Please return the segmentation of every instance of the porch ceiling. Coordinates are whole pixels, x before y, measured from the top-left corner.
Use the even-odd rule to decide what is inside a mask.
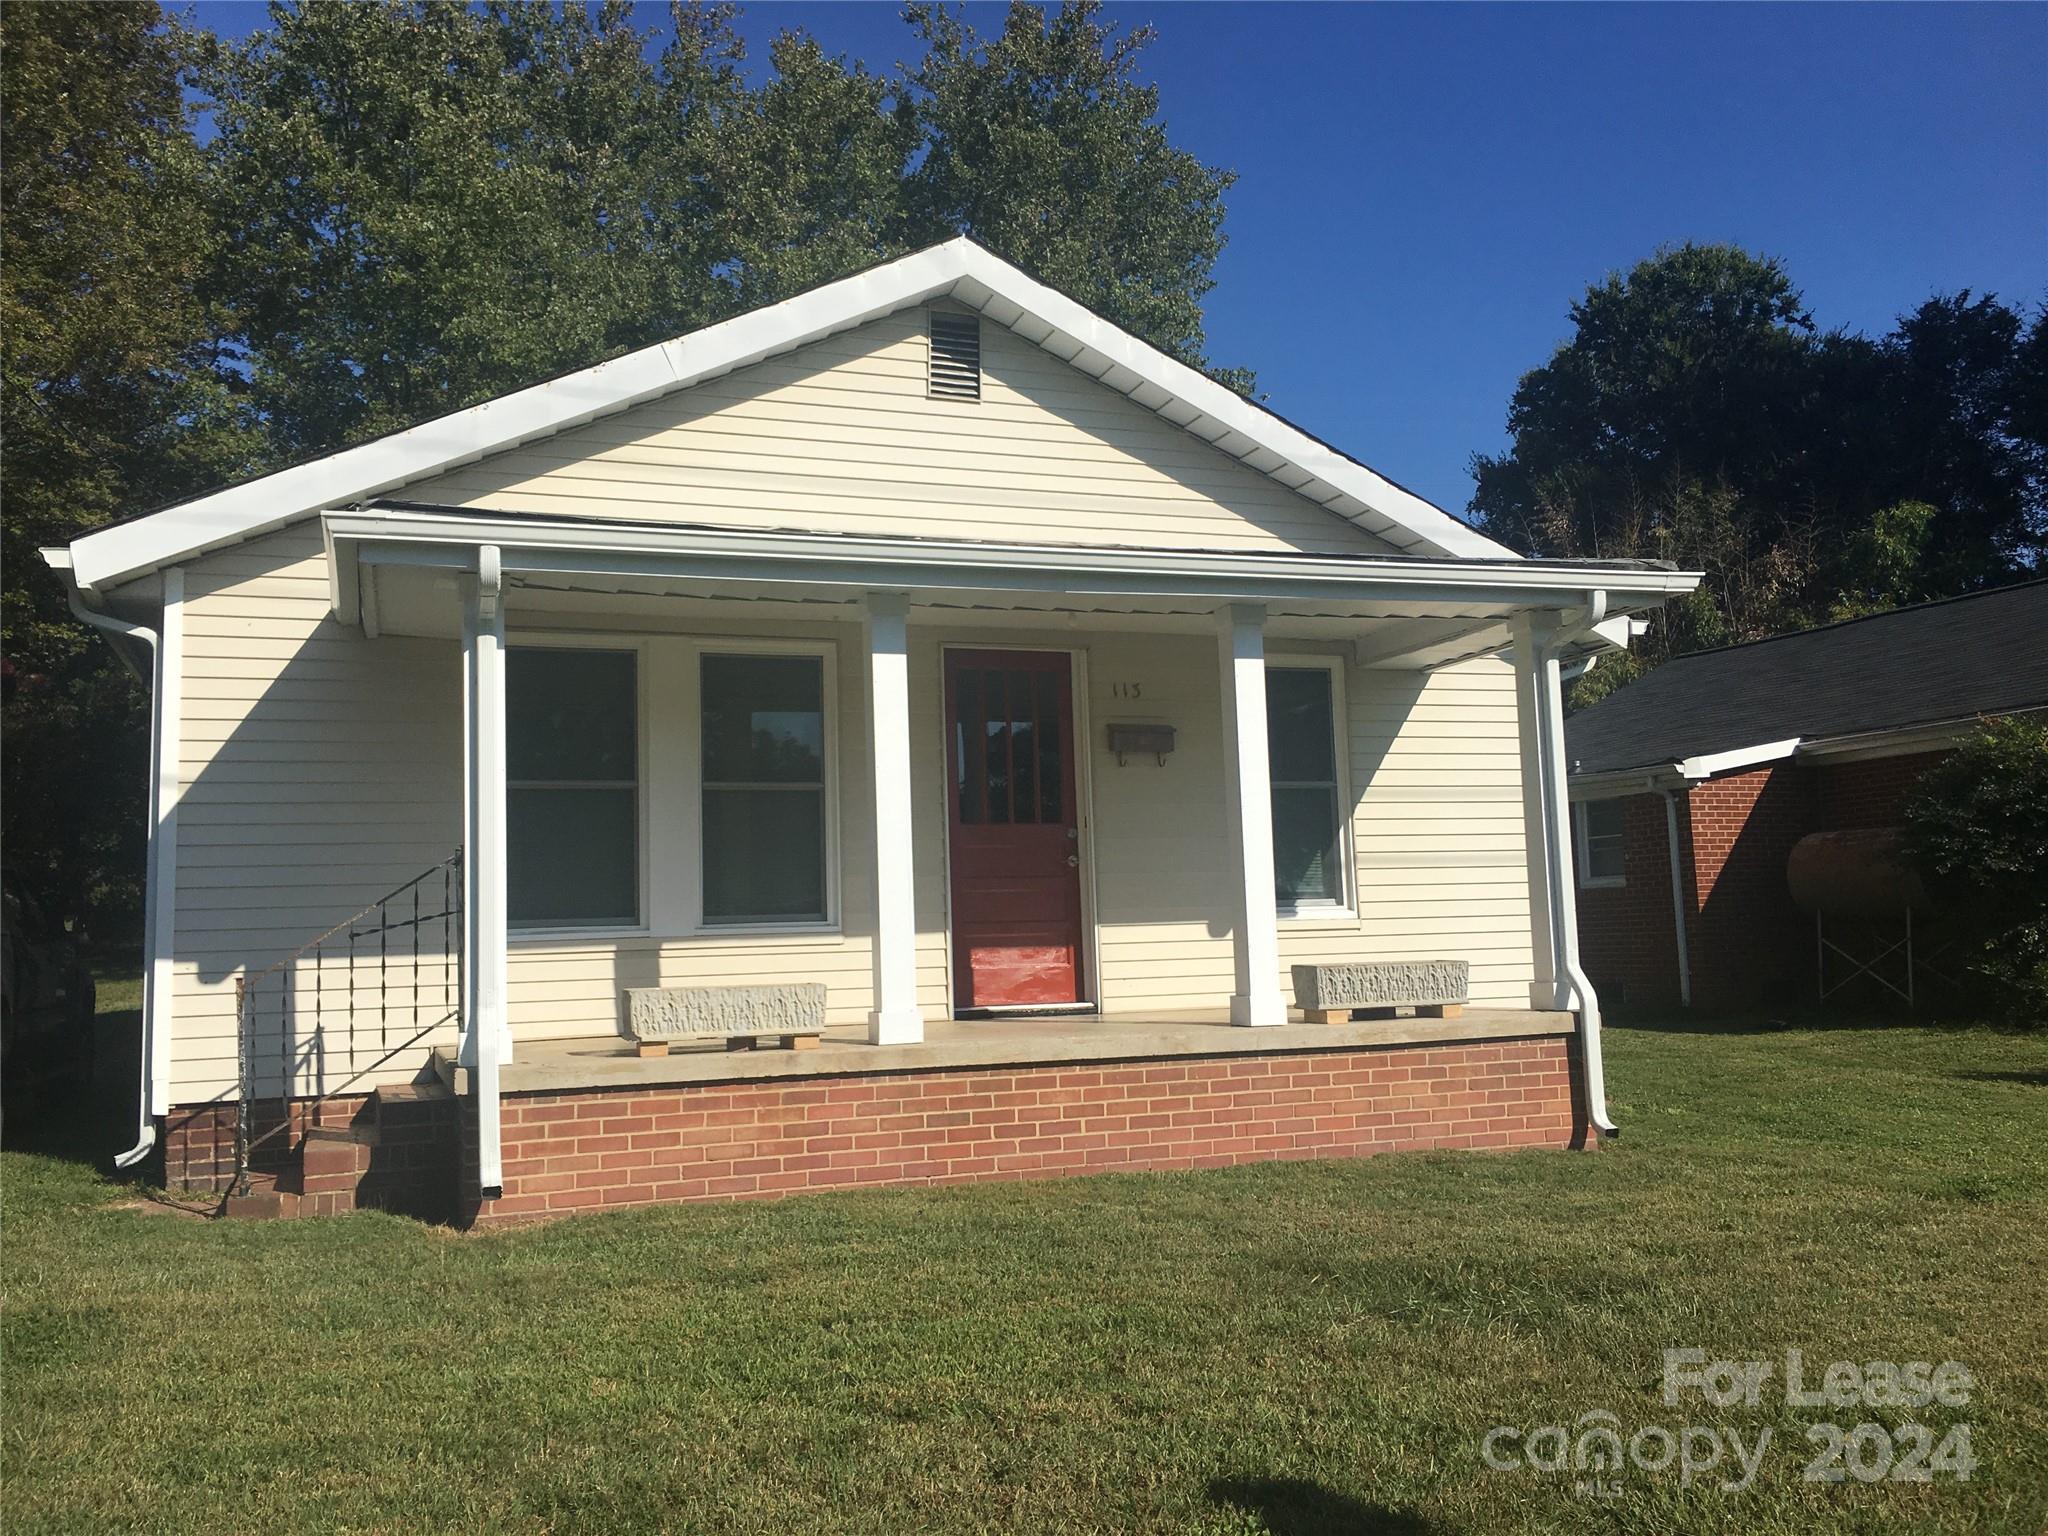
[[[916,618],[958,626],[1017,626],[1212,632],[1219,609],[1244,600],[1264,603],[1274,636],[1351,642],[1362,665],[1433,666],[1503,648],[1512,616],[1534,608],[1569,609],[1603,591],[1611,618],[1600,649],[1626,642],[1628,617],[1696,584],[1690,574],[1639,562],[1502,561],[1309,556],[1283,552],[1102,548],[738,530],[679,525],[573,523],[435,508],[385,507],[326,516],[336,613],[376,633],[452,638],[459,634],[461,578],[484,543],[500,548],[509,609],[516,619],[668,626],[726,615],[827,621],[859,618],[872,590],[907,593]]]

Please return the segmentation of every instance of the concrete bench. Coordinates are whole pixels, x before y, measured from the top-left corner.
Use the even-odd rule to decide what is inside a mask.
[[[635,1042],[642,1057],[665,1056],[674,1040],[698,1037],[724,1037],[729,1049],[751,1049],[765,1039],[776,1038],[790,1050],[817,1047],[825,1019],[826,987],[818,982],[751,986],[625,988],[623,1034]]]
[[[1413,1007],[1420,1017],[1456,1018],[1468,998],[1469,963],[1461,960],[1440,959],[1424,961],[1316,964],[1298,964],[1291,967],[1296,1002],[1311,1023],[1347,1022],[1355,1012],[1367,1010],[1389,1014],[1398,1007]]]

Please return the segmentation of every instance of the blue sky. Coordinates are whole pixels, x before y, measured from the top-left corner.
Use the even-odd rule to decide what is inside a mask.
[[[1162,113],[1177,143],[1237,174],[1209,316],[1210,354],[1220,363],[1253,367],[1272,406],[1453,511],[1467,503],[1470,454],[1503,446],[1506,403],[1518,378],[1565,338],[1568,304],[1591,282],[1675,241],[1731,241],[1783,259],[1821,325],[1877,332],[1932,293],[1968,288],[2031,307],[2048,298],[2048,5],[1354,5],[1130,3],[1111,7],[1116,20],[1159,30],[1143,67],[1162,89]],[[884,68],[916,50],[892,3],[748,4],[741,25],[758,60],[775,31],[801,25],[827,48]],[[263,24],[259,5],[199,4],[198,20],[228,34]],[[983,31],[1000,25],[999,5],[965,8]],[[648,26],[665,23],[666,5],[645,5]]]

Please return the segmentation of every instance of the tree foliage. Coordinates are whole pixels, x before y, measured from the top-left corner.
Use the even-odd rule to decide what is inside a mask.
[[[1136,79],[1138,59],[1155,34],[1144,26],[1119,39],[1091,0],[1047,17],[1034,5],[1014,4],[999,36],[983,41],[954,13],[934,4],[912,4],[905,13],[928,49],[906,80],[905,108],[919,123],[921,157],[905,181],[907,218],[918,243],[955,231],[968,232],[1069,296],[1193,366],[1205,367],[1201,305],[1222,240],[1223,196],[1234,178],[1174,146],[1158,118],[1159,92]],[[1224,380],[1248,391],[1249,375],[1225,373]]]
[[[415,0],[378,6],[273,5],[270,26],[237,45],[214,45],[202,74],[218,134],[205,153],[224,250],[220,276],[252,397],[278,454],[296,457],[376,434],[757,306],[956,233],[969,233],[1178,356],[1201,364],[1202,298],[1221,244],[1223,175],[1172,146],[1135,68],[1149,32],[1118,38],[1090,2],[1047,15],[1016,4],[999,36],[984,41],[953,13],[923,5],[906,12],[926,55],[895,78],[829,56],[800,32],[777,37],[763,83],[748,83],[732,8],[674,6],[665,42],[653,52],[624,0],[592,8],[513,0],[472,7]]]
[[[1707,573],[1702,595],[1664,610],[1636,659],[1591,674],[1578,702],[1664,656],[1993,584],[2033,565],[2048,543],[2048,435],[2044,435],[2048,314],[2031,323],[1996,299],[1964,293],[1930,299],[1880,339],[1819,331],[1783,265],[1725,245],[1671,248],[1592,287],[1571,309],[1572,335],[1548,362],[1523,377],[1509,406],[1509,451],[1475,459],[1474,519],[1497,538],[1535,554],[1671,560]]]
[[[72,620],[34,550],[105,521],[242,475],[369,438],[760,305],[956,233],[968,233],[1183,360],[1203,366],[1202,299],[1211,286],[1229,177],[1173,145],[1138,68],[1149,30],[1120,35],[1091,0],[1047,12],[1015,3],[992,38],[931,4],[906,12],[916,61],[883,74],[829,55],[800,31],[775,38],[765,72],[749,77],[732,6],[675,4],[656,38],[624,0],[272,4],[267,25],[232,43],[169,20],[151,0],[105,5],[17,4],[0,9],[4,134],[5,645],[10,672],[5,830],[8,855],[56,906],[132,917],[138,896],[144,712],[108,649]],[[212,130],[201,144],[187,87]]]
[[[1924,775],[1905,812],[1908,855],[1941,905],[1971,937],[1970,970],[1992,984],[1984,1000],[2001,1010],[2038,1025],[2048,1019],[2048,725],[2037,719],[2011,718],[1995,721]]]
[[[204,210],[203,174],[182,92],[192,39],[147,2],[97,6],[17,5],[0,9],[0,400],[6,479],[0,550],[6,576],[0,634],[6,657],[4,839],[9,866],[64,913],[131,909],[138,898],[148,701],[103,645],[75,621],[35,552],[109,519],[227,477],[250,462],[250,427],[212,370],[217,319],[206,294],[216,246]]]

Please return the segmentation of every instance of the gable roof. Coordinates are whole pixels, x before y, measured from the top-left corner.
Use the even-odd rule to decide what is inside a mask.
[[[110,586],[216,547],[240,541],[329,507],[355,503],[454,467],[689,387],[942,296],[964,304],[1196,436],[1407,553],[1440,557],[1514,558],[1516,554],[1366,466],[1133,336],[963,237],[898,258],[767,307],[368,442],[84,535],[71,545],[74,580],[88,591]]]
[[[1758,641],[1674,658],[1567,720],[1566,755],[1574,775],[1619,772],[1761,747],[1891,730],[2048,706],[2048,578]]]

